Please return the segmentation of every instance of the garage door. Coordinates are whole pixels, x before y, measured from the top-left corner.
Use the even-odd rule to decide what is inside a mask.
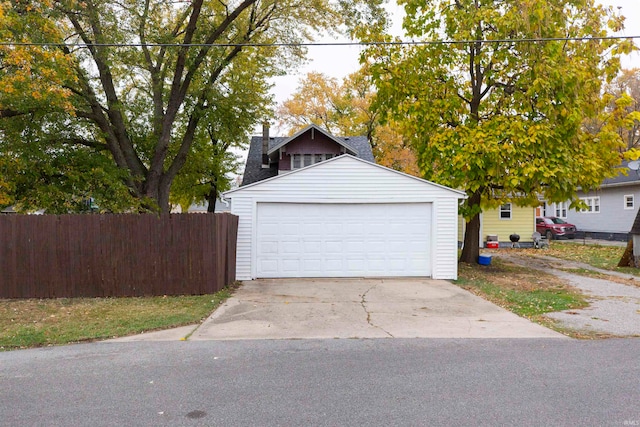
[[[290,277],[364,277],[387,276],[430,276],[431,203],[381,204],[306,204],[284,203],[258,203],[257,212],[257,278]]]

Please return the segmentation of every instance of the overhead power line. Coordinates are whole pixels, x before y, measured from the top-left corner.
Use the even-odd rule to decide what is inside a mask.
[[[631,39],[640,39],[640,34],[631,36],[574,37],[540,38],[509,39],[465,40],[403,41],[363,42],[324,42],[290,43],[192,43],[188,44],[176,43],[96,43],[89,44],[83,43],[47,43],[25,42],[0,42],[0,46],[21,47],[37,46],[44,47],[50,46],[54,47],[59,46],[85,48],[92,47],[203,47],[332,47],[355,46],[365,47],[374,46],[397,46],[404,45],[409,46],[432,45],[449,44],[447,45],[482,43],[529,43],[563,41],[597,41]]]

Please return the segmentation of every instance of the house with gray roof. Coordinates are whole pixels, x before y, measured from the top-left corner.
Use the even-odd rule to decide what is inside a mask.
[[[579,210],[569,209],[569,202],[544,204],[544,216],[556,216],[564,219],[568,222],[575,225],[578,231],[577,237],[589,237],[599,239],[628,241],[629,235],[640,206],[640,176],[637,172],[628,168],[628,163],[624,162],[619,168],[619,172],[617,176],[603,181],[599,189],[588,192],[578,192],[578,197],[587,205],[586,209]]]
[[[252,137],[241,186],[247,185],[312,165],[344,154],[348,154],[375,164],[371,146],[366,136],[336,137],[313,123],[289,137],[270,137],[268,125],[263,127],[263,135]]]

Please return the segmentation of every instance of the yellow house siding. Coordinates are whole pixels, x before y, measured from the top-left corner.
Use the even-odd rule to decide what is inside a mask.
[[[509,242],[509,236],[514,233],[520,235],[520,242],[532,242],[531,236],[535,231],[535,209],[532,207],[519,207],[512,204],[512,212],[511,219],[501,219],[499,208],[486,210],[482,215],[482,229],[481,242],[486,241],[486,235],[497,235],[500,242]]]

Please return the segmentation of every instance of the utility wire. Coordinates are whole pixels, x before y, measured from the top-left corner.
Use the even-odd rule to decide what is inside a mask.
[[[563,41],[595,41],[631,39],[640,39],[640,35],[632,36],[611,36],[589,37],[568,37],[546,38],[506,39],[470,40],[400,41],[364,42],[325,42],[291,43],[192,43],[188,44],[176,43],[93,43],[89,44],[83,43],[55,43],[49,42],[45,43],[25,42],[0,42],[0,46],[15,47],[44,47],[48,46],[55,47],[59,46],[84,48],[93,47],[212,47],[332,47],[355,46],[365,47],[374,46],[397,46],[404,45],[408,46],[435,45],[445,44],[449,45],[483,43],[529,43]]]

